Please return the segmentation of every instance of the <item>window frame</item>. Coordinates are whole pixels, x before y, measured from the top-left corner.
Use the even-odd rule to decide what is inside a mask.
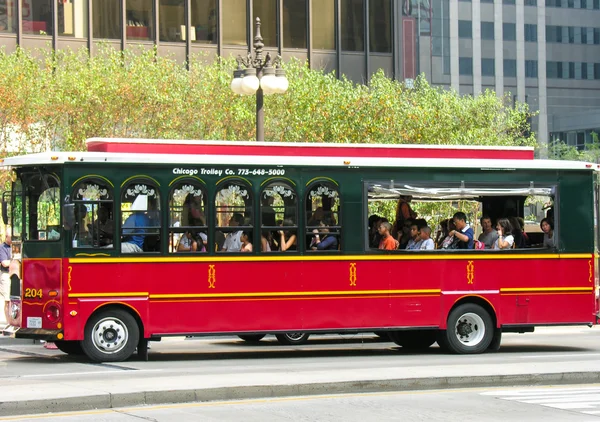
[[[254,248],[255,243],[254,239],[256,235],[255,197],[252,184],[243,178],[233,177],[222,181],[215,186],[215,192],[211,202],[211,209],[213,213],[211,217],[214,221],[214,236],[210,250],[218,254],[245,253],[240,251],[223,251],[222,248],[225,242],[227,234],[233,232],[251,230],[252,234],[251,242],[253,246],[253,254],[256,252]],[[228,226],[224,226],[218,225],[218,221],[219,215],[230,212],[232,216],[237,212],[234,211],[221,211],[217,203],[218,194],[227,187],[227,186],[236,185],[244,188],[248,196],[248,202],[244,201],[244,219],[246,219],[245,213],[250,212],[250,225]],[[224,235],[223,244],[217,247],[217,235],[218,231]]]
[[[109,204],[109,219],[112,215],[112,234],[113,236],[111,245],[100,246],[100,242],[98,238],[98,244],[94,246],[94,237],[93,230],[91,234],[92,238],[91,245],[80,245],[78,241],[77,246],[73,243],[75,232],[70,237],[72,242],[70,246],[73,250],[87,249],[90,248],[108,250],[112,251],[115,250],[115,237],[116,229],[115,206],[115,192],[114,185],[107,179],[93,175],[80,177],[72,186],[71,201],[75,207],[76,213],[79,204],[86,206],[92,203],[92,227],[98,216],[93,213],[98,211],[104,204]],[[84,183],[90,184],[95,182],[98,186],[103,185],[108,191],[105,196],[112,199],[84,200],[76,199],[78,194],[78,188]],[[81,232],[79,232],[79,239],[81,239]],[[97,203],[97,207],[93,206]],[[70,231],[74,232],[74,228]]]
[[[167,230],[168,242],[173,249],[167,251],[169,255],[184,254],[205,254],[211,251],[211,246],[208,222],[210,217],[209,212],[210,207],[207,187],[202,180],[191,177],[184,177],[173,182],[169,192],[167,200],[168,208],[168,219]],[[180,226],[173,226],[174,209],[173,202],[173,198],[176,190],[186,185],[193,186],[192,192],[188,190],[188,195],[192,194],[196,187],[202,192],[202,203],[203,207],[202,211],[204,215],[204,224],[199,226],[193,225],[183,226],[183,214],[185,210],[185,198],[180,211],[181,214]],[[190,251],[178,251],[177,248],[183,235],[191,229],[195,229],[199,232],[204,232],[207,237],[207,244],[204,251],[199,250],[194,252]],[[177,242],[173,242],[175,233],[179,236]]]
[[[309,198],[314,188],[320,185],[328,189],[335,191],[338,204],[338,209],[334,212],[330,210],[329,211],[336,219],[335,225],[329,226],[330,233],[338,237],[338,248],[335,250],[314,250],[310,249],[310,242],[306,242],[302,249],[307,253],[339,253],[344,250],[343,226],[342,215],[341,211],[343,207],[343,197],[341,193],[341,188],[338,182],[332,179],[316,178],[307,183],[303,197],[304,203],[302,219],[304,223],[304,235],[301,237],[305,240],[312,238],[314,234],[313,231],[315,229],[319,230],[320,226],[309,225],[316,210],[312,210],[312,199]],[[309,203],[311,216],[307,216],[309,212],[308,207]],[[331,232],[334,228],[334,233]]]
[[[119,240],[118,247],[119,254],[126,256],[137,255],[161,254],[163,251],[162,244],[164,235],[163,230],[164,224],[162,223],[163,217],[161,202],[161,197],[160,184],[151,177],[143,175],[139,175],[126,180],[121,186],[119,198],[119,202],[118,231],[116,236]],[[128,203],[133,204],[140,193],[139,191],[131,202],[123,200],[129,193],[127,188],[133,185],[136,191],[138,186],[142,184],[154,188],[155,193],[157,210],[153,210],[158,213],[156,220],[159,224],[155,226],[140,226],[139,228],[146,231],[139,233],[131,233],[125,234],[123,229],[132,229],[124,226],[127,219],[122,218],[124,213],[131,213],[133,216],[133,211],[123,210],[123,204]],[[143,237],[145,243],[148,236],[157,236],[156,246],[158,246],[158,250],[129,253],[122,252],[122,244],[127,242],[122,241],[127,237],[134,237],[130,234]],[[148,208],[145,212],[150,212]]]

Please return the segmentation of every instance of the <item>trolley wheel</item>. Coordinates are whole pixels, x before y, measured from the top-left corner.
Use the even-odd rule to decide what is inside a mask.
[[[494,335],[492,341],[489,346],[487,350],[492,351],[494,352],[499,350],[501,344],[502,332],[501,328],[495,328],[494,331]]]
[[[75,341],[55,340],[54,343],[60,351],[69,355],[83,355],[84,353],[80,341]]]
[[[83,351],[91,360],[101,362],[117,362],[125,360],[133,354],[139,342],[139,328],[133,316],[124,310],[118,309],[111,309],[109,310],[101,311],[91,317],[86,324],[84,339],[81,343]]]
[[[276,337],[279,342],[284,345],[301,345],[306,343],[310,335],[310,334],[306,333],[296,332],[288,332],[290,333],[278,334],[277,333]]]
[[[392,341],[403,348],[416,350],[427,349],[436,342],[436,330],[413,330],[411,331],[393,331],[389,332],[389,336]]]
[[[458,354],[472,354],[481,353],[488,349],[494,337],[494,328],[491,316],[484,308],[476,304],[468,303],[459,306],[452,311],[448,317],[446,334],[447,346],[450,352]]]
[[[257,334],[255,335],[239,335],[238,337],[243,340],[247,342],[259,342],[261,339],[265,337],[265,334]]]

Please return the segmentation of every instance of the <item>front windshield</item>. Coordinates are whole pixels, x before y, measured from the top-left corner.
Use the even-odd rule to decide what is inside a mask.
[[[14,200],[11,214],[13,237],[20,240],[38,240],[43,241],[60,239],[60,190],[58,178],[54,175],[40,169],[33,172],[23,172],[13,186],[13,196]]]

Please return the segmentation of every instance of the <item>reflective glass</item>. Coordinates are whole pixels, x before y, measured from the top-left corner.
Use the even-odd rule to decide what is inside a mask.
[[[159,5],[159,37],[160,41],[175,42],[180,42],[185,40],[185,13],[184,8],[185,0],[160,0]]]
[[[364,9],[362,0],[344,0],[341,4],[341,24],[342,50],[347,51],[364,51]]]
[[[191,36],[191,41],[194,42],[208,44],[217,44],[217,5],[216,0],[192,0],[191,5],[191,23],[192,27]]]
[[[391,53],[392,49],[391,34],[391,4],[390,0],[370,0],[369,5],[369,23],[370,51],[380,53]]]
[[[283,47],[288,48],[298,48],[303,49],[307,48],[307,15],[306,10],[307,4],[307,0],[283,0],[283,22],[282,26],[283,36]]]
[[[254,25],[256,18],[259,17],[261,21],[261,33],[265,47],[277,47],[277,15],[276,0],[253,0],[253,25]],[[255,28],[253,27],[252,38],[254,38]]]
[[[33,2],[26,0],[22,0],[21,7],[22,5],[23,32],[24,34],[47,35],[52,35],[53,30],[52,25],[52,15],[53,11],[52,4],[52,0],[40,0]]]
[[[153,1],[154,0],[128,0],[126,3],[126,37],[130,40],[152,40],[154,36]]]
[[[92,4],[93,12],[93,37],[100,39],[121,39],[121,15],[120,0],[93,0]]]
[[[88,34],[88,4],[87,0],[63,0],[58,2],[58,36],[69,36],[77,38],[87,38]]]
[[[222,31],[224,44],[235,45],[247,45],[247,39],[246,4],[246,0],[228,0],[228,7],[224,7],[222,11],[223,12],[222,23],[223,27]]]
[[[16,33],[17,24],[16,5],[13,0],[0,0],[0,32]]]
[[[321,0],[317,2],[313,2],[311,12],[312,16],[312,32],[313,48],[327,50],[336,50],[335,39],[334,25],[335,21],[335,0]]]

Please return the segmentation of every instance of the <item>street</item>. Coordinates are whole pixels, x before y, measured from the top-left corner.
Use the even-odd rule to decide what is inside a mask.
[[[482,420],[498,420],[512,417],[551,420],[592,420],[600,417],[600,409],[600,387],[593,385],[600,381],[600,329],[583,327],[538,328],[534,334],[505,334],[500,352],[477,355],[445,355],[435,346],[422,353],[404,351],[393,343],[381,341],[372,334],[313,336],[305,346],[281,346],[271,335],[257,344],[248,344],[235,337],[209,338],[172,338],[151,344],[150,361],[144,362],[133,359],[122,363],[98,364],[35,344],[12,344],[3,339],[0,343],[0,415],[77,411],[77,420],[130,421],[132,413],[153,420],[237,420],[242,410],[245,420],[359,420],[372,419],[367,414],[406,420]],[[583,404],[581,408],[549,407],[544,404],[547,397]],[[537,385],[537,390],[529,393],[525,387],[514,390],[515,385]],[[146,404],[151,406],[133,411],[129,407]],[[584,382],[588,385],[575,388],[564,384],[579,384]],[[563,384],[548,390],[542,385]],[[458,388],[479,387],[466,390]],[[174,403],[165,407],[162,403]]]

